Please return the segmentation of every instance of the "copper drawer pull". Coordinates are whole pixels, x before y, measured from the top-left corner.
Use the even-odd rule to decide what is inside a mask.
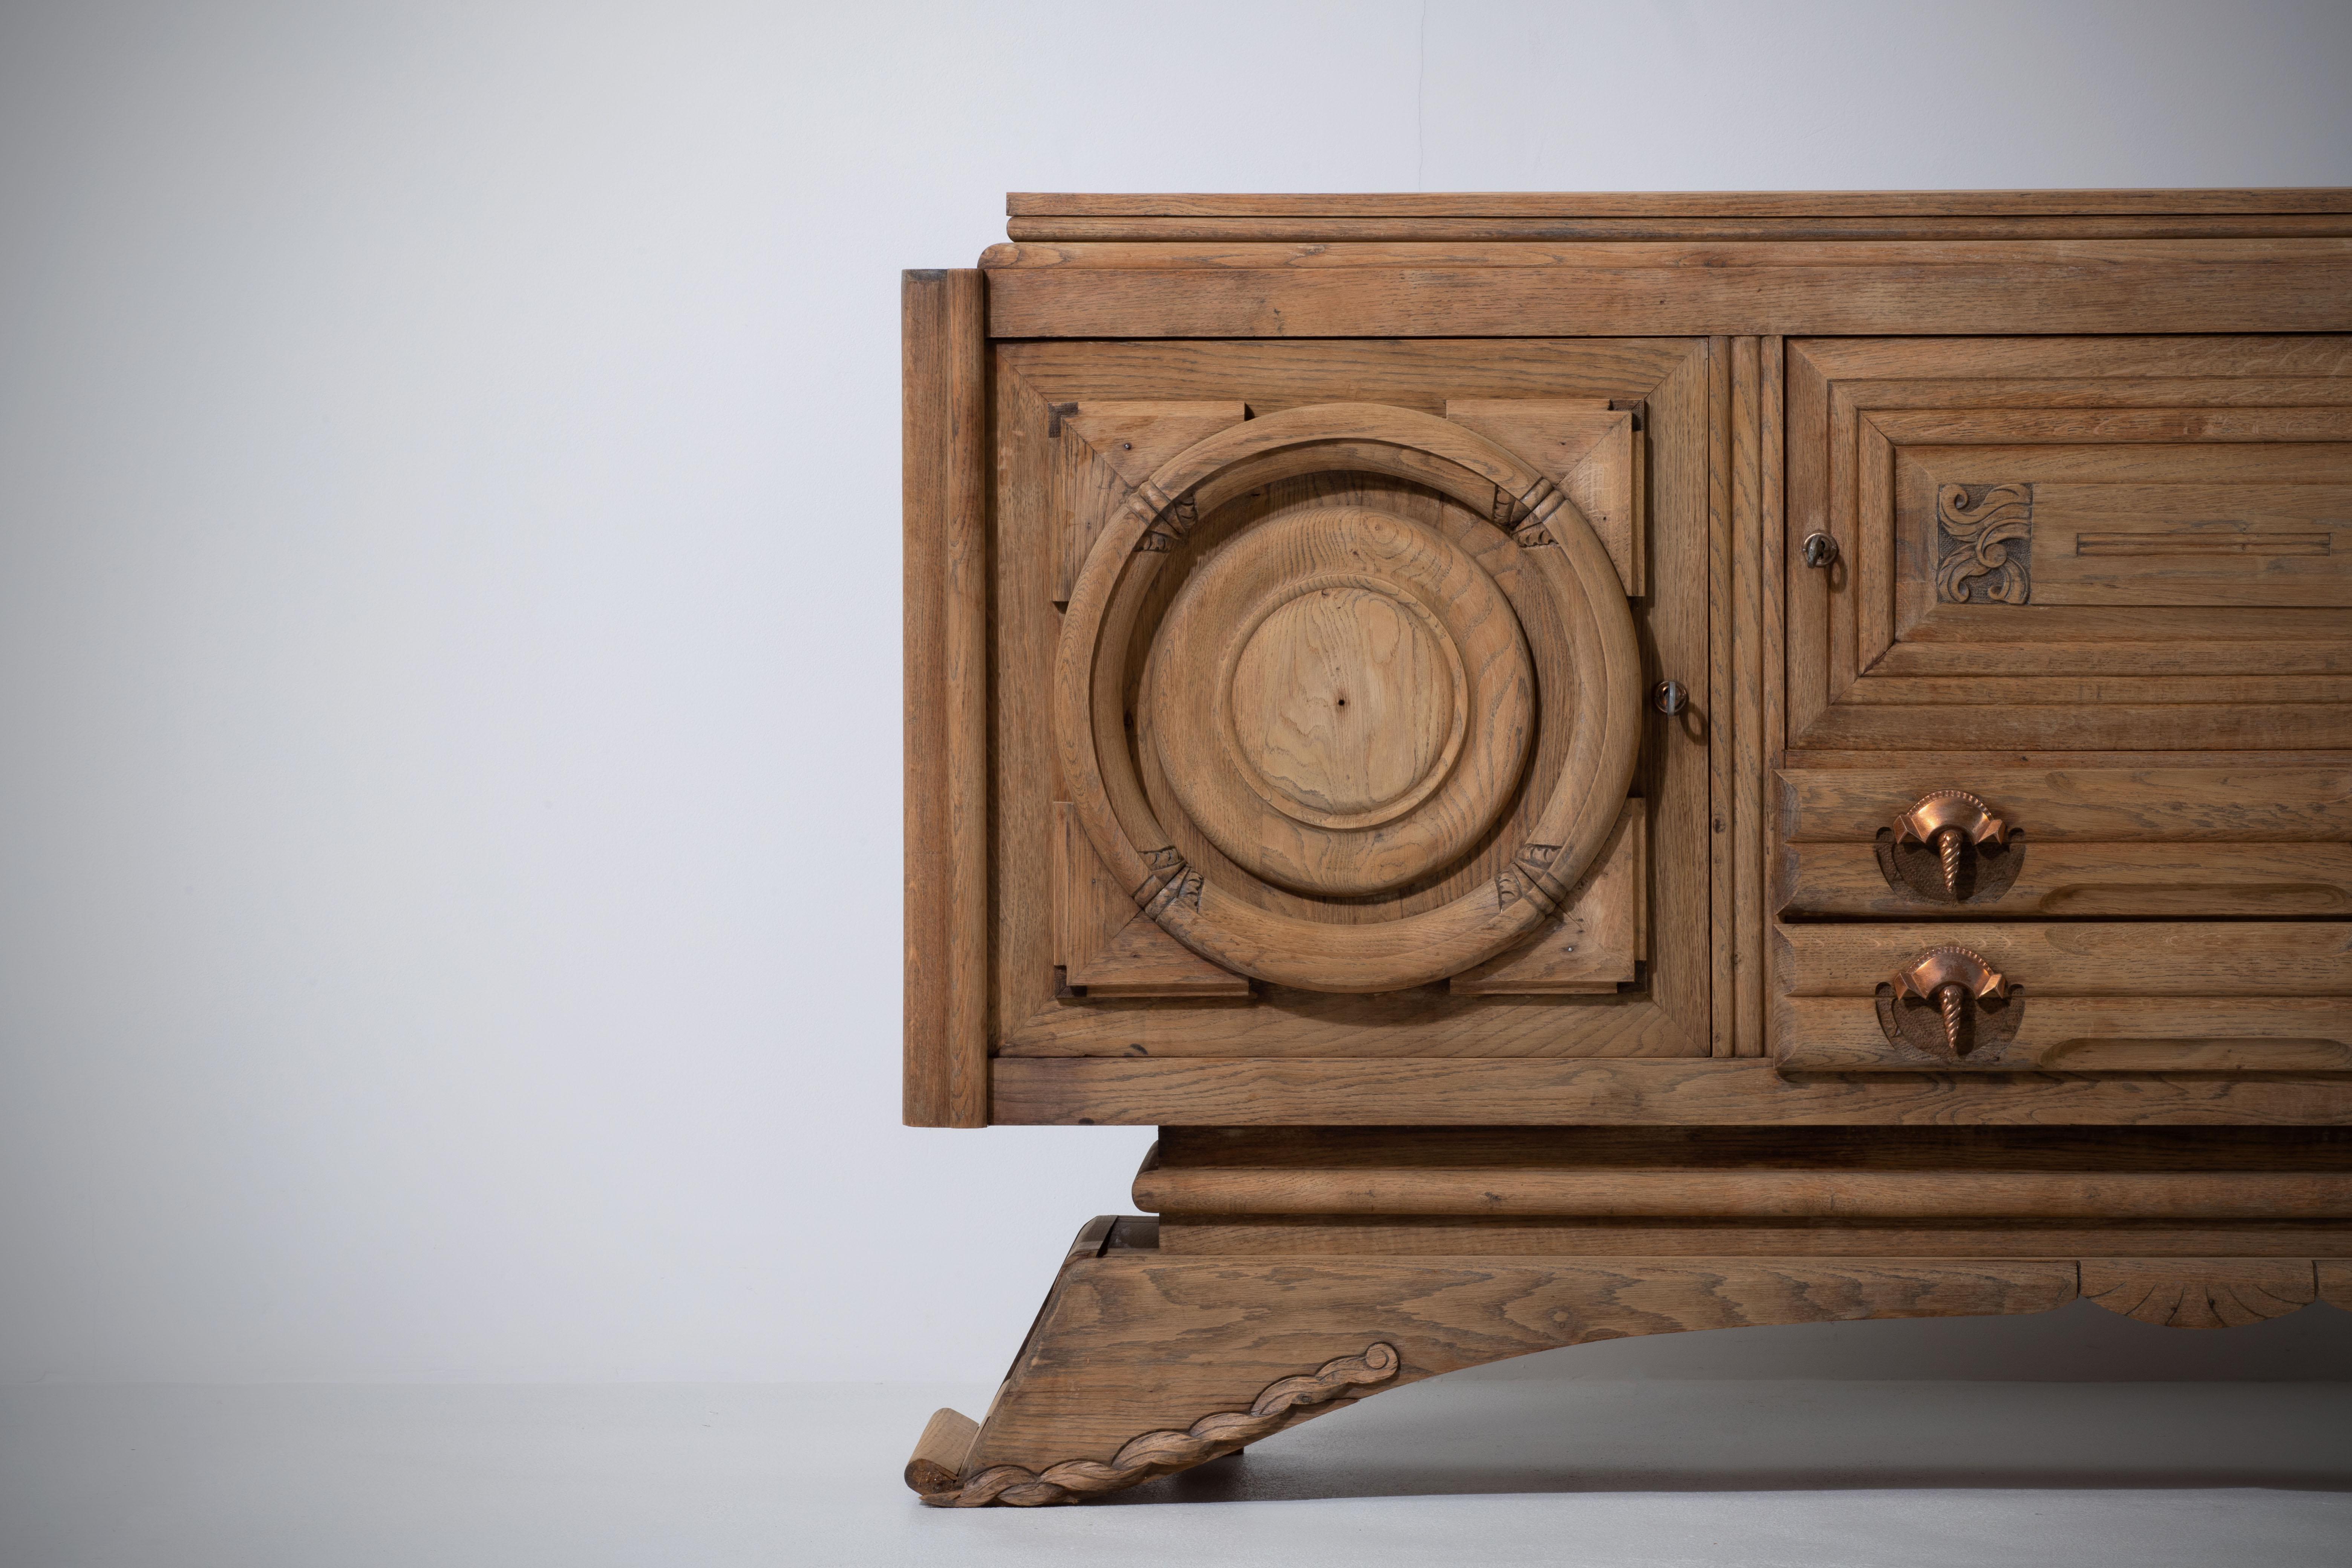
[[[1942,790],[1927,795],[1895,821],[1896,843],[1916,842],[1933,846],[1939,855],[1946,890],[1957,900],[1961,850],[1965,845],[2006,844],[2010,827],[1980,798],[1960,790]]]
[[[1908,995],[1937,1002],[1941,1010],[1947,1047],[1956,1058],[1958,1054],[1963,1009],[1967,998],[2006,997],[2009,988],[2003,974],[1991,969],[1979,954],[1963,947],[1939,947],[1929,950],[1909,966],[1896,973],[1892,982],[1896,999]]]

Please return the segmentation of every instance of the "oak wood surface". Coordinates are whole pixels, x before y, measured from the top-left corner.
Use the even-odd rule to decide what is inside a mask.
[[[1209,1412],[1246,1410],[1268,1385],[1379,1343],[1392,1346],[1401,1365],[1383,1388],[1534,1351],[1608,1337],[1777,1322],[2047,1310],[2074,1298],[2077,1278],[2072,1262],[1862,1259],[1585,1259],[1551,1263],[1475,1258],[1398,1259],[1297,1258],[1257,1264],[1117,1250],[1066,1264],[965,1462],[966,1479],[1006,1463],[1037,1471],[1075,1458],[1106,1462],[1139,1433],[1185,1429]]]
[[[1963,265],[2032,260],[2102,264],[2209,259],[2218,252],[2212,245],[2168,239],[1911,241],[1781,239],[1769,241],[1546,243],[1541,241],[1435,243],[1284,243],[1242,242],[1015,243],[992,246],[980,257],[982,269],[1110,268],[1139,270],[1332,269],[1428,266],[1721,268],[1797,265],[1860,267]],[[2341,238],[2317,242],[2233,240],[2227,248],[2234,257],[2307,257],[2333,255],[2345,247]]]
[[[965,1460],[979,1432],[979,1424],[951,1408],[938,1409],[926,1425],[904,1469],[903,1478],[909,1489],[919,1493],[938,1492],[955,1486],[961,1476]]]
[[[2205,1329],[2242,1326],[2282,1316],[2311,1303],[2317,1296],[2315,1267],[2311,1261],[2290,1258],[2259,1259],[2242,1258],[2140,1259],[2085,1257],[2081,1262],[2081,1289],[2084,1298],[2118,1313],[2155,1326]]]
[[[1476,1215],[1791,1221],[1809,1218],[1904,1220],[2352,1220],[2352,1172],[1861,1172],[1607,1168],[1601,1169],[1410,1166],[1333,1170],[1242,1166],[1183,1167],[1147,1164],[1133,1184],[1137,1207],[1163,1215]]]
[[[1449,978],[1445,989],[1454,995],[1610,994],[1638,979],[1637,964],[1647,958],[1649,856],[1645,802],[1627,801],[1615,833],[1594,867],[1569,896],[1559,914],[1519,945]]]
[[[1601,540],[1632,597],[1645,596],[1648,549],[1645,529],[1643,440],[1637,409],[1558,400],[1448,399],[1444,416],[1521,456],[1562,489]]]
[[[1434,981],[1491,955],[1525,931],[1570,887],[1614,827],[1638,749],[1638,653],[1614,568],[1589,528],[1557,489],[1512,455],[1444,420],[1370,405],[1332,405],[1295,409],[1253,420],[1195,444],[1156,472],[1140,491],[1155,499],[1131,508],[1101,535],[1074,585],[1052,688],[1062,782],[1104,861],[1174,937],[1216,963],[1269,982],[1331,992],[1384,991]],[[1426,483],[1471,506],[1523,499],[1508,521],[1569,633],[1572,692],[1547,695],[1578,714],[1564,766],[1514,864],[1545,896],[1470,889],[1444,906],[1377,923],[1329,924],[1276,911],[1187,866],[1152,811],[1126,738],[1126,650],[1171,544],[1153,542],[1174,498],[1194,497],[1204,514],[1263,479],[1264,458],[1276,463],[1275,477],[1318,465],[1366,468]],[[1344,457],[1314,456],[1317,447],[1343,447]]]
[[[1519,1169],[1884,1172],[2200,1172],[2352,1170],[2352,1126],[2205,1127],[2189,1139],[2167,1127],[1913,1125],[1819,1127],[1793,1135],[1765,1126],[1446,1127],[1167,1126],[1146,1156],[1148,1167],[1189,1170],[1233,1166],[1322,1171],[1381,1170],[1419,1166],[1490,1170],[1504,1177]]]
[[[1058,820],[1054,843],[1055,860],[1055,962],[1066,985],[1099,996],[1218,996],[1245,998],[1250,994],[1247,980],[1210,963],[1179,944],[1140,911],[1128,893],[1112,879],[1066,803],[1056,803]]]
[[[1286,1258],[1318,1255],[1457,1256],[1466,1250],[1495,1257],[1857,1257],[2025,1259],[2074,1259],[2091,1256],[2284,1258],[2352,1268],[2352,1225],[2256,1222],[1933,1223],[1807,1220],[1799,1224],[1440,1216],[1213,1216],[1163,1217],[1159,1231],[1160,1250],[1169,1256]]]
[[[1175,1049],[1295,1048],[1271,1037],[1297,1024],[1300,1050],[1346,1050],[1351,1034],[1371,1050],[1408,1049],[1413,1037],[1440,1051],[1476,1047],[1478,1005],[1495,1007],[1503,1048],[1655,1053],[1690,1049],[1690,1018],[1703,1016],[1709,981],[1703,950],[1655,941],[1644,995],[1587,1016],[1554,1010],[1513,1023],[1520,997],[1449,998],[1412,991],[1370,1000],[1261,987],[1259,999],[1189,1003],[1164,1012],[1115,998],[1055,996],[1054,857],[1035,847],[1053,839],[1045,797],[1056,767],[1034,751],[1039,709],[1021,694],[1036,691],[1059,621],[1034,584],[1036,552],[1049,546],[1058,503],[1043,457],[1079,444],[1074,427],[1091,408],[1111,404],[1244,405],[1258,416],[1335,398],[1364,398],[1440,415],[1452,401],[1617,404],[1609,425],[1639,409],[1646,427],[1641,444],[1620,437],[1622,452],[1657,443],[1639,465],[1650,516],[1689,517],[1706,484],[1705,361],[1685,343],[1032,343],[1000,347],[998,596],[998,832],[1000,1048],[1007,1051],[1127,1050],[1129,1028],[1139,1021]],[[1706,930],[1704,735],[1651,718],[1639,784],[1654,827],[1678,847],[1660,857],[1640,913],[1653,931]],[[1643,636],[1686,681],[1706,644],[1704,581],[1687,569],[1704,549],[1704,534],[1677,530],[1654,560],[1665,574],[1654,598],[1636,605]],[[1316,493],[1344,502],[1373,494],[1344,486]],[[1214,847],[1196,838],[1183,851],[1198,866]],[[1376,505],[1406,506],[1398,491],[1381,491]]]
[[[2087,265],[2069,258],[1869,267],[1792,264],[1738,268],[1404,266],[1378,268],[1008,268],[991,273],[989,332],[998,338],[1412,337],[1608,335],[2123,333],[2161,319],[2182,331],[2218,333],[2337,332],[2352,330],[2352,255],[2333,240],[2312,240],[2314,254],[2241,258],[2222,240],[2209,258]]]
[[[987,1123],[988,785],[986,607],[985,346],[982,334],[984,284],[978,271],[908,271],[902,279],[904,424],[905,934],[904,1118],[909,1125],[979,1126]]]
[[[1776,1002],[1777,1060],[1787,1072],[2121,1073],[2352,1074],[2352,997],[2268,994],[2251,996],[2079,996],[2034,994],[2023,996],[2012,1036],[1993,1044],[1978,1043],[1958,1058],[1890,1040],[1875,1005],[1858,998],[1781,997]]]
[[[2319,763],[2238,755],[2185,767],[2179,754],[2146,753],[2135,756],[2032,757],[1976,754],[1824,759],[1855,765],[1784,768],[1779,774],[1780,834],[1785,841],[1870,843],[1919,798],[1938,788],[1961,788],[1982,798],[2033,842],[2145,843],[2285,842],[2342,840],[2352,826],[2352,758]]]
[[[1811,1125],[1980,1123],[1990,1125],[2326,1125],[2352,1120],[2352,1081],[2310,1075],[2235,1079],[2210,1074],[2149,1075],[2125,1079],[2055,1074],[2011,1078],[1941,1073],[1786,1079],[1770,1061],[1488,1058],[999,1058],[994,1066],[995,1120],[1005,1124],[1311,1125]]]
[[[1785,993],[1797,996],[1866,996],[1926,949],[1947,944],[1967,947],[2036,997],[2066,996],[2352,996],[2352,923],[2331,921],[2191,922],[2153,921],[2056,923],[2014,922],[1782,924],[1779,939],[1787,945]]]
[[[2352,1262],[2321,1258],[2315,1266],[2316,1281],[2321,1299],[2341,1309],[2352,1311]]]
[[[1807,843],[1784,847],[1772,897],[1782,918],[1980,919],[2016,916],[2107,917],[2335,916],[2352,914],[2352,843],[2095,843],[2021,840],[2007,852],[2016,858],[2015,879],[1996,892],[1972,893],[1952,901],[1925,896],[1908,885],[1889,885],[1876,845]]]
[[[1324,246],[1590,243],[1867,242],[2225,238],[2243,240],[2352,236],[2352,214],[2249,215],[1806,216],[1780,217],[1309,217],[1250,216],[1211,217],[1103,216],[1014,216],[1005,224],[1007,237],[1025,250],[1040,245],[1183,249],[1281,244]]]
[[[2352,187],[2120,189],[2105,188],[1975,191],[1654,192],[1561,193],[1150,194],[1008,193],[1005,210],[1009,216],[1778,216],[1997,215],[2352,213]]]

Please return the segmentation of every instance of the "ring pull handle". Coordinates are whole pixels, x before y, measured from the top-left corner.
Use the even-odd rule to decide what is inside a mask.
[[[2010,985],[2002,974],[1991,969],[1982,957],[1970,950],[1958,947],[1936,947],[1924,953],[1909,966],[1897,972],[1892,981],[1896,999],[1908,995],[1937,1002],[1941,1011],[1948,1050],[1958,1057],[1964,1005],[1969,998],[2006,997]]]
[[[1961,851],[1965,846],[1987,843],[2006,844],[2010,828],[1980,798],[1958,789],[1932,792],[1895,820],[1896,843],[1916,842],[1933,846],[1938,853],[1947,893],[1957,899]]]

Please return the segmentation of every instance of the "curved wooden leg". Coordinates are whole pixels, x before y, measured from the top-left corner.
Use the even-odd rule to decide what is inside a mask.
[[[1071,1502],[1203,1462],[1371,1394],[1451,1371],[1563,1345],[1630,1335],[1806,1321],[2039,1312],[2077,1298],[2076,1262],[1873,1258],[1226,1256],[1160,1254],[1152,1220],[1101,1217],[1083,1230],[984,1422],[935,1415],[908,1479],[935,1507]]]

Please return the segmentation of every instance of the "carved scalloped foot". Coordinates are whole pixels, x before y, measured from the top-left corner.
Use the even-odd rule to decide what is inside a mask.
[[[1563,1345],[1631,1335],[1778,1323],[2044,1311],[2074,1299],[2078,1274],[2074,1262],[1789,1258],[1652,1258],[1161,1255],[1153,1220],[1103,1217],[1083,1229],[984,1423],[946,1410],[934,1416],[907,1468],[907,1481],[932,1506],[1035,1505],[1076,1501],[1205,1462],[1370,1394],[1444,1373]]]

